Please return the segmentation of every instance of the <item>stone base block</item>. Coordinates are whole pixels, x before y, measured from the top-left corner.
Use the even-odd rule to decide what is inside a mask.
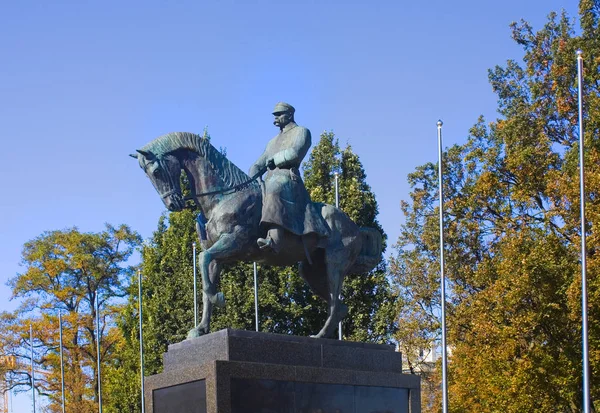
[[[281,335],[226,329],[208,335],[169,346],[168,352],[164,354],[164,372],[145,379],[146,412],[154,413],[360,413],[420,413],[420,381],[418,376],[402,374],[401,355],[391,346]]]

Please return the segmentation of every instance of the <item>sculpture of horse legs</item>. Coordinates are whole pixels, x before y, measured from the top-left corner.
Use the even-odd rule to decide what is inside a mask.
[[[325,301],[328,307],[328,317],[324,325],[314,337],[330,337],[334,335],[339,321],[344,318],[348,310],[346,305],[340,299],[343,278],[355,261],[361,249],[360,229],[344,214],[330,205],[324,205],[321,212],[332,230],[325,249],[310,247],[312,265],[306,257],[299,265],[300,275],[306,280],[313,292]],[[249,244],[249,235],[237,225],[231,232],[222,234],[217,242],[200,254],[199,261],[203,284],[203,310],[201,322],[187,334],[189,338],[209,333],[213,305],[222,306],[226,303],[223,294],[215,289],[219,279],[222,262],[238,260],[241,250]],[[304,254],[301,238],[288,239],[289,245],[282,253],[276,255],[263,253],[267,263],[274,259],[273,264],[283,264],[301,261]],[[286,263],[276,261],[284,258]]]
[[[190,338],[209,333],[213,305],[220,307],[225,306],[225,299],[223,293],[216,290],[216,285],[219,279],[221,268],[220,260],[221,261],[238,252],[236,234],[232,233],[224,234],[208,249],[200,253],[199,258],[199,265],[202,276],[203,298],[203,307],[202,318],[199,324],[193,329],[189,331],[187,337]]]
[[[340,320],[346,316],[348,308],[340,299],[341,290],[344,277],[352,265],[360,251],[361,243],[359,229],[347,216],[331,206],[325,205],[322,210],[322,214],[332,229],[332,233],[325,249],[317,249],[312,257],[312,265],[306,260],[301,263],[299,269],[301,275],[309,285],[312,291],[326,302],[328,307],[328,317],[323,327],[314,337],[329,337],[333,336]],[[347,244],[341,243],[343,238]]]
[[[327,303],[328,317],[323,327],[317,334],[312,336],[317,338],[334,336],[335,331],[338,327],[338,323],[347,315],[348,308],[340,298],[341,289],[344,276],[348,266],[343,263],[348,260],[343,250],[338,249],[329,251],[320,249],[312,257],[313,262],[311,266],[306,259],[299,264],[299,273],[307,283],[313,292]]]

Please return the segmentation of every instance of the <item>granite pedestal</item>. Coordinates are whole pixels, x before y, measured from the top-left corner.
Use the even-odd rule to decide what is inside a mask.
[[[401,355],[391,346],[225,329],[211,334],[171,345],[163,356],[164,372],[145,379],[146,412],[153,413],[365,413],[420,413],[420,381],[418,376],[402,374]]]

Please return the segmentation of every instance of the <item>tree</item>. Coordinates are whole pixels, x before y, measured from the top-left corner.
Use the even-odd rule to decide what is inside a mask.
[[[82,233],[75,228],[67,230],[46,232],[24,245],[22,256],[26,270],[9,281],[14,297],[23,299],[22,303],[14,313],[2,313],[0,317],[0,343],[3,357],[15,357],[16,363],[11,366],[2,365],[11,388],[21,392],[31,388],[30,368],[31,363],[29,329],[31,325],[34,336],[34,356],[33,361],[36,371],[35,386],[38,393],[49,398],[51,411],[59,411],[61,398],[61,380],[58,315],[59,310],[63,313],[63,345],[65,364],[66,400],[74,411],[93,411],[98,400],[96,367],[97,363],[96,345],[98,333],[94,323],[96,315],[94,304],[97,298],[101,309],[101,363],[109,363],[114,353],[114,345],[118,338],[118,332],[114,327],[114,317],[118,298],[125,296],[127,275],[132,269],[125,264],[140,241],[139,236],[125,225],[118,227],[107,225],[101,233]]]
[[[575,49],[583,48],[588,66],[585,73],[586,131],[587,218],[590,357],[592,377],[592,398],[599,408],[600,330],[600,288],[597,226],[600,209],[599,187],[600,173],[598,131],[600,127],[599,72],[591,69],[600,53],[598,24],[600,12],[597,2],[580,1],[581,34],[577,37],[567,15],[550,14],[547,24],[537,33],[525,22],[511,24],[513,39],[524,48],[524,67],[513,61],[489,71],[490,82],[498,96],[500,118],[486,125],[483,118],[472,128],[466,143],[449,148],[443,157],[445,198],[446,274],[450,289],[447,318],[449,344],[452,351],[449,364],[450,411],[554,411],[577,412],[582,410],[581,347],[581,301],[578,150]],[[391,265],[395,283],[401,292],[401,320],[397,338],[414,366],[419,363],[416,351],[439,337],[439,268],[437,166],[430,163],[420,167],[409,176],[411,203],[402,204],[406,219],[397,246],[397,254]],[[430,400],[429,411],[438,411],[440,402],[439,395]]]
[[[359,226],[376,228],[381,232],[385,245],[386,235],[377,220],[378,208],[375,197],[366,181],[366,174],[358,157],[349,145],[342,151],[337,140],[332,132],[323,132],[304,167],[305,183],[313,201],[329,203],[335,205],[334,174],[339,173],[339,188],[340,208]],[[342,329],[345,339],[356,341],[388,342],[395,327],[394,314],[395,296],[391,290],[386,275],[386,266],[383,257],[377,268],[368,274],[348,274],[345,279],[342,294],[344,301],[349,306],[349,312],[343,323]]]
[[[142,245],[142,262],[139,268],[142,274],[143,302],[144,363],[146,376],[162,372],[162,354],[167,351],[168,344],[184,340],[187,331],[193,324],[193,313],[192,244],[195,240],[194,219],[194,212],[187,209],[179,213],[171,213],[168,218],[165,214],[159,218],[158,227],[151,238]],[[137,412],[141,411],[140,383],[138,288],[137,275],[132,274],[130,279],[128,301],[120,310],[117,320],[117,325],[120,331],[120,340],[116,343],[117,355],[109,367],[107,373],[110,378],[105,389],[114,396],[105,402],[105,412]]]

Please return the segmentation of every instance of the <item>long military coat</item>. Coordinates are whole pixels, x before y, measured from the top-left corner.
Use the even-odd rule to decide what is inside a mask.
[[[276,167],[272,170],[268,170],[265,179],[265,192],[263,202],[261,224],[276,224],[297,235],[315,233],[320,236],[327,236],[330,231],[327,224],[311,200],[302,180],[299,170],[302,161],[311,145],[311,135],[309,130],[291,121],[284,129],[268,143],[266,149],[250,169],[251,177],[272,158]]]

